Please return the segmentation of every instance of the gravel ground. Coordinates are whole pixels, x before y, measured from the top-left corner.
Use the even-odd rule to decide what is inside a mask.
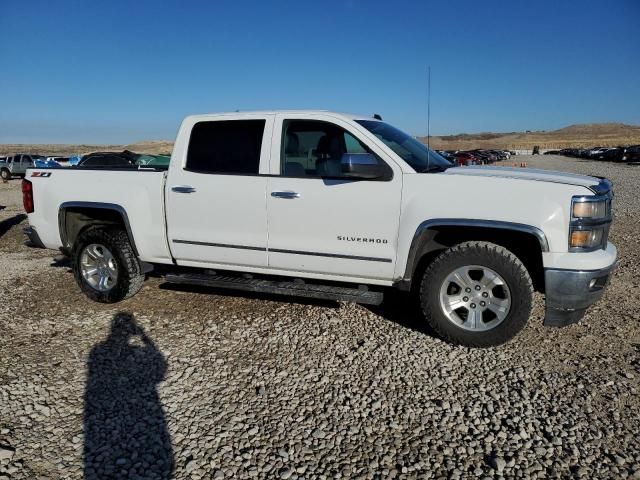
[[[616,190],[616,220],[610,236],[620,250],[619,267],[605,296],[579,324],[563,329],[542,328],[543,302],[538,295],[528,327],[512,343],[495,349],[473,350],[447,345],[424,330],[408,298],[395,294],[380,308],[317,302],[292,303],[290,298],[232,294],[199,290],[179,291],[152,277],[137,296],[114,306],[91,303],[77,289],[67,264],[52,253],[22,246],[19,180],[0,188],[0,261],[0,479],[113,478],[506,478],[640,478],[640,229],[639,168],[548,156],[523,158],[531,166],[603,175],[613,179]]]

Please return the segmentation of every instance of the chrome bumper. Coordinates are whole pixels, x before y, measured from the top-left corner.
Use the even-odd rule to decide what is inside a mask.
[[[544,325],[560,327],[578,322],[583,316],[587,308],[601,298],[608,283],[611,274],[615,268],[615,263],[601,270],[588,271],[553,269],[545,269],[545,281],[546,311]]]

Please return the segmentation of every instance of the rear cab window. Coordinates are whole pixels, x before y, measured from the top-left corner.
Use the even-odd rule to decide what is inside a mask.
[[[238,120],[224,120],[202,121],[195,123],[191,131],[186,160],[185,170],[197,173],[231,175],[255,175],[259,174],[261,151],[265,129],[266,119],[240,119]]]

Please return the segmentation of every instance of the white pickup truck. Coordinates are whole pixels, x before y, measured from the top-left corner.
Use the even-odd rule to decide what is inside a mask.
[[[76,281],[87,296],[99,302],[116,302],[136,294],[148,272],[157,268],[168,282],[200,285],[380,304],[385,287],[415,292],[427,322],[448,341],[469,346],[493,346],[513,338],[529,320],[534,289],[546,293],[546,325],[562,326],[580,320],[586,308],[601,296],[616,262],[616,248],[608,240],[613,192],[607,179],[538,170],[500,167],[451,167],[450,163],[410,136],[378,119],[319,111],[278,111],[188,116],[181,125],[168,169],[139,167],[30,169],[22,187],[30,225],[26,230],[32,245],[61,250],[71,256]]]

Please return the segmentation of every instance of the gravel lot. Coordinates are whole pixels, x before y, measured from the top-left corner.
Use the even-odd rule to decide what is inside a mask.
[[[548,156],[519,158],[531,166],[607,176],[615,182],[616,218],[611,237],[620,250],[619,267],[603,300],[589,311],[582,323],[561,330],[541,327],[543,299],[537,297],[530,324],[514,342],[496,349],[473,350],[447,345],[424,330],[406,297],[394,294],[382,308],[372,309],[348,304],[293,302],[283,297],[223,294],[202,290],[179,291],[152,277],[136,297],[111,307],[90,302],[77,289],[67,264],[52,252],[22,246],[22,210],[18,179],[0,187],[0,259],[0,478],[24,479],[89,478],[496,478],[640,478],[640,197],[640,168]]]

